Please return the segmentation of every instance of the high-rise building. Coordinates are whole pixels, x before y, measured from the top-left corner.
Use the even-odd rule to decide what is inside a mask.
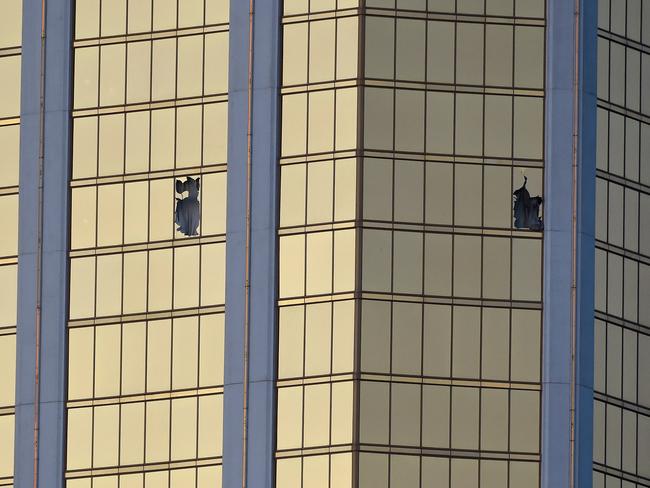
[[[0,488],[650,488],[650,0],[0,0],[0,18],[0,306]]]

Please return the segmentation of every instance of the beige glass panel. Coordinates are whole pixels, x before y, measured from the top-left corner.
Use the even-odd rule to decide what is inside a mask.
[[[388,383],[362,381],[360,387],[360,411],[359,415],[360,443],[366,443],[389,444],[389,439],[390,418],[389,413],[390,395]]]
[[[279,388],[277,402],[277,450],[294,448],[298,448],[302,446],[302,387],[291,387],[289,388]]]
[[[283,30],[283,86],[307,83],[308,46],[308,23],[296,23],[294,24],[285,24]]]
[[[3,292],[0,296],[0,326],[12,326],[16,325],[17,301],[17,265],[6,265],[4,266],[0,266],[0,282],[5,283]]]
[[[638,381],[637,374],[638,361],[637,354],[637,335],[634,331],[624,330],[623,347],[623,399],[631,402],[635,402],[637,398],[637,385]],[[643,377],[643,373],[641,373],[640,377]]]
[[[352,455],[344,453],[342,454],[335,454],[330,457],[330,486],[340,488],[351,488],[352,484]]]
[[[280,266],[280,297],[300,296],[304,294],[305,253],[305,235],[295,235],[293,236],[284,236],[280,238]]]
[[[539,467],[538,463],[528,462],[512,462],[510,465],[510,486],[524,486],[534,488],[539,488]]]
[[[363,245],[362,254],[363,258],[362,279],[362,286],[363,290],[372,291],[387,292],[391,290],[391,253],[392,249],[391,236],[391,232],[385,231],[367,229],[363,231]]]
[[[75,48],[74,100],[74,108],[93,107],[97,106],[98,96],[99,60],[99,47]],[[3,103],[2,107],[12,107]],[[6,60],[13,58],[4,58]]]
[[[71,246],[73,249],[94,247],[95,243],[96,217],[96,187],[86,187],[72,189],[72,219]]]
[[[451,459],[451,467],[450,471],[451,479],[451,488],[478,488],[479,477],[478,476],[478,461],[469,459]]]
[[[331,396],[332,394],[331,435],[330,441],[331,445],[344,444],[348,444],[352,442],[353,428],[353,409],[354,405],[353,396],[353,382],[341,382],[332,384]]]
[[[310,10],[312,13],[315,12],[332,10],[336,8],[336,0],[310,0]]]
[[[177,48],[178,62],[177,71],[178,75],[177,98],[183,98],[202,95],[203,61],[203,36],[185,36],[178,38],[178,44]]]
[[[122,285],[122,254],[97,256],[97,285],[96,312],[97,316],[102,316],[119,315],[121,311]]]
[[[227,32],[209,34],[205,36],[205,59],[210,61],[204,64],[204,94],[221,93],[226,93],[228,90],[228,74],[229,40]]]
[[[533,17],[540,18],[544,17],[545,10],[544,9],[545,6],[543,1],[537,0],[517,0],[515,3],[515,16],[520,17]]]
[[[304,387],[304,426],[303,437],[304,447],[329,445],[330,410],[330,383],[316,385],[308,385]]]
[[[169,440],[170,404],[169,400],[148,402],[146,405],[146,435],[145,462],[164,462],[169,460],[170,438]]]
[[[120,359],[121,337],[121,326],[117,324],[96,328],[95,359],[95,388],[94,397],[100,397],[120,395]]]
[[[145,391],[146,366],[145,365],[146,353],[146,324],[142,322],[128,323],[123,324],[122,341],[122,394],[131,394],[140,393]]]
[[[195,469],[189,468],[187,469],[182,469],[172,470],[170,473],[170,488],[183,488],[189,486],[195,486],[196,480],[196,473]]]
[[[509,16],[513,16],[514,12],[513,8],[513,4],[514,0],[487,0],[486,7],[486,14],[490,15]]]
[[[336,129],[335,133],[336,143],[336,149],[339,150],[355,148],[357,144],[357,88],[349,88],[347,89],[340,89],[336,91]]]
[[[385,159],[365,158],[363,168],[363,218],[373,220],[392,220],[393,210],[392,193],[393,195],[393,160]]]
[[[141,182],[129,183],[125,184],[124,191],[124,243],[146,242],[148,234],[148,195],[149,191],[148,182],[143,181]]]
[[[200,339],[199,343],[200,351],[199,378],[199,386],[203,387],[205,386],[222,385],[224,381],[224,314],[200,316]]]
[[[450,423],[449,419],[450,405],[450,388],[441,386],[423,385],[422,390],[422,445],[428,447],[444,448],[449,446],[449,435]]]
[[[480,310],[478,307],[454,307],[453,314],[453,354],[452,373],[454,377],[467,378],[478,378],[480,375],[480,339],[481,335]]]
[[[621,412],[621,408],[610,404],[606,404],[605,431],[605,458],[609,465],[615,468],[621,468],[621,429],[622,425]]]
[[[427,26],[427,81],[438,83],[454,83],[455,52],[455,30],[456,24],[452,22],[428,21]],[[451,1],[451,11],[454,10],[453,0],[444,0],[448,2]],[[434,7],[430,6],[430,10],[439,10]]]
[[[364,91],[365,95],[364,134],[364,141],[365,147],[369,149],[386,150],[391,150],[393,147],[393,90],[374,88],[366,88]]]
[[[456,115],[455,138],[455,150],[458,154],[469,155],[482,155],[483,100],[482,95],[472,94],[456,94]]]
[[[164,109],[162,110],[155,110],[151,112],[151,146],[150,150],[151,158],[151,170],[157,170],[170,169],[174,167],[175,127],[175,109]]]
[[[121,475],[119,479],[120,487],[123,488],[143,488],[144,474],[142,473],[131,474]]]
[[[514,158],[541,158],[543,153],[543,125],[544,121],[543,110],[543,99],[534,97],[515,97],[514,104]]]
[[[484,0],[458,0],[457,5],[457,13],[478,14],[484,14]]]
[[[197,488],[222,488],[222,466],[208,466],[206,467],[199,467],[197,470]]]
[[[97,217],[98,221],[97,238],[97,242],[98,246],[105,246],[121,244],[122,240],[123,214],[123,187],[121,183],[114,185],[102,185],[97,187]]]
[[[366,18],[365,29],[365,76],[368,78],[377,78],[390,79],[394,78],[394,54],[395,20],[390,18],[376,17],[370,16]]]
[[[150,112],[134,112],[126,114],[126,146],[125,161],[126,173],[136,173],[149,171],[149,159],[150,119]]]
[[[480,463],[480,486],[487,488],[499,488],[507,485],[508,469],[508,463],[503,461],[481,460]]]
[[[426,98],[427,111],[426,114],[426,151],[429,153],[449,154],[453,152],[454,136],[454,96],[452,93],[430,92],[426,92]]]
[[[335,19],[310,22],[309,27],[309,32],[310,36],[309,43],[309,83],[315,83],[327,81],[334,79],[335,64],[336,30],[336,23]]]
[[[356,234],[354,230],[344,230],[334,232],[334,292],[349,291],[353,289],[355,285],[356,258],[355,251],[355,246]]]
[[[152,100],[161,100],[170,99],[175,97],[176,83],[176,38],[157,40],[153,42],[152,81]],[[164,0],[155,0],[156,4]]]
[[[225,243],[217,243],[219,244],[204,245],[201,249],[201,286],[200,306],[223,304],[225,303],[225,256],[226,248]]]
[[[405,488],[420,488],[420,456],[392,455],[390,458],[390,479],[391,486],[399,486]]]
[[[424,119],[425,93],[420,91],[410,90],[396,90],[395,95],[395,147],[396,151],[422,152],[424,143]]]
[[[284,378],[298,377],[303,375],[303,367],[304,327],[304,310],[302,306],[296,306],[294,307],[282,307],[279,311],[279,334],[278,357],[278,378]]]
[[[422,274],[423,244],[424,234],[413,232],[402,232],[396,231],[393,236],[393,290],[397,293],[405,293],[418,294],[422,293]]]
[[[334,308],[333,335],[332,372],[333,374],[352,371],[354,359],[354,301],[344,301],[342,302],[334,302],[333,306]]]
[[[309,126],[308,139],[308,153],[316,153],[330,151],[334,150],[334,91],[329,90],[327,91],[313,92],[309,94],[309,113],[308,122]]]
[[[390,443],[396,445],[405,445],[414,446],[420,444],[420,408],[421,386],[417,385],[398,383],[393,382],[391,390],[391,430]]]
[[[126,97],[127,103],[141,102],[149,99],[150,95],[151,57],[151,41],[135,42],[127,44],[127,76]]]
[[[332,161],[319,162],[308,164],[307,216],[307,224],[326,222],[332,222],[333,204],[333,174],[334,170]]]
[[[496,380],[507,380],[509,377],[509,363],[510,326],[509,313],[507,309],[487,308],[482,308],[482,338],[481,336],[482,347],[481,358],[482,378]],[[513,351],[513,356],[517,355],[519,359],[528,358],[530,346],[522,347],[517,351]],[[513,371],[517,370],[517,367],[513,367]]]
[[[608,253],[607,272],[607,311],[612,315],[619,316],[622,314],[623,274],[623,260],[621,256],[612,253]]]
[[[198,435],[198,452],[197,454],[199,458],[221,456],[222,454],[222,430],[223,408],[223,395],[199,396],[199,412]]]
[[[452,389],[452,404],[451,447],[457,449],[478,449],[479,427],[479,394],[480,390],[477,388],[456,387]],[[538,426],[536,422],[534,426],[537,430]]]
[[[495,166],[484,166],[483,171],[484,194],[483,207],[483,223],[485,227],[493,227],[510,228],[512,225],[512,209],[511,172],[510,168],[499,167]]]
[[[332,305],[329,301],[325,303],[306,305],[305,328],[305,376],[330,374],[331,356],[332,316]]]
[[[4,195],[0,197],[0,215],[4,215],[4,229],[2,235],[0,235],[0,256],[16,256],[18,253],[17,245],[18,247],[18,195]]]
[[[139,252],[137,253],[128,253],[124,254],[124,273],[123,296],[123,312],[124,314],[146,311],[147,297],[147,252]]]
[[[538,382],[540,378],[541,331],[541,321],[540,312],[529,310],[513,310],[512,313],[511,366],[511,375],[513,381],[527,381]]]
[[[173,352],[172,361],[172,389],[184,389],[197,387],[198,372],[198,348],[199,330],[198,317],[190,317],[186,318],[173,319],[173,331],[172,348]]]
[[[126,57],[126,45],[121,43],[102,46],[100,59],[101,63],[100,68],[100,106],[115,105],[123,104],[124,100]],[[103,5],[111,4],[103,1]],[[119,0],[114,3],[119,3]]]
[[[451,224],[452,220],[453,194],[453,171],[454,167],[450,164],[438,163],[425,163],[426,167],[426,171],[425,216],[426,223],[441,224]]]
[[[301,476],[302,472],[301,467],[301,462],[302,458],[288,458],[286,459],[278,459],[276,466],[276,486],[285,488],[301,488]],[[288,2],[285,2],[285,7],[286,5]]]
[[[110,405],[106,406],[95,407],[94,411],[93,432],[93,467],[97,468],[116,465],[118,461],[119,443],[119,405]]]
[[[391,317],[390,302],[364,300],[362,304],[361,347],[361,370],[365,372],[382,372],[389,373],[390,369],[391,333],[390,315]]]
[[[394,170],[395,174],[394,207],[394,217],[396,221],[409,222],[421,222],[423,218],[424,164],[420,162],[410,161],[402,161],[396,160]]]
[[[484,34],[484,25],[477,23],[457,23],[456,28],[457,44],[456,61],[456,82],[460,84],[472,84],[474,85],[483,83]]]
[[[484,149],[486,156],[506,158],[511,157],[512,147],[512,98],[505,96],[497,96],[485,95],[485,116]]]
[[[424,305],[424,324],[423,365],[424,369],[423,374],[429,376],[449,377],[451,365],[451,307],[439,305]]]
[[[292,95],[285,95],[282,100],[282,156],[285,156],[305,153],[306,145],[306,136],[307,130],[306,126],[307,98],[307,94],[296,94]]]
[[[623,423],[622,427],[623,431],[622,460],[622,470],[629,472],[636,472],[637,438],[637,413],[626,410],[623,410]]]
[[[65,484],[66,488],[91,488],[91,478],[78,478],[76,479],[70,479],[66,480]]]
[[[12,334],[6,335],[0,337],[0,376],[4,378],[2,388],[0,388],[0,407],[11,406],[15,404],[15,380],[16,358],[16,336]]]
[[[309,456],[303,458],[303,487],[308,488],[328,488],[329,461],[329,456],[325,455],[321,455],[319,456]]]
[[[388,456],[383,454],[368,453],[362,452],[359,456],[359,488],[388,488],[389,484],[388,475],[389,477],[388,460]]]
[[[504,389],[491,389],[485,388],[481,390],[481,449],[491,451],[504,451],[508,450],[508,390]]]
[[[356,167],[357,163],[356,159],[344,159],[335,161],[335,181],[334,196],[335,200],[334,213],[334,221],[340,221],[354,219],[356,214]]]
[[[153,30],[160,30],[173,29],[177,28],[177,6],[178,2],[173,0],[153,0]]]
[[[229,0],[211,0],[206,3],[205,9],[206,7],[206,24],[227,23],[229,20]]]
[[[99,22],[100,0],[80,0],[75,3],[75,38],[79,39],[95,37],[99,37]],[[19,16],[16,20],[18,21],[16,25],[20,26],[21,22]],[[19,5],[23,3],[15,0],[13,1]],[[0,33],[5,29],[0,27]],[[21,44],[19,39],[16,45]]]
[[[128,33],[143,32],[151,31],[151,18],[152,0],[140,0],[136,2],[128,2]]]
[[[516,26],[515,31],[515,86],[520,87],[543,88],[544,84],[544,29],[540,27],[532,27]]]
[[[419,20],[398,19],[396,29],[396,79],[403,80],[424,81],[425,73],[425,38],[426,22]]]
[[[505,238],[491,238],[485,237],[483,240],[483,297],[493,299],[508,299],[510,294],[510,240]]]
[[[174,228],[174,180],[170,179],[150,180],[149,192],[150,196],[149,207],[150,217],[149,238],[153,241],[171,239]]]
[[[91,467],[92,446],[92,407],[85,408],[72,408],[67,410],[67,455],[66,457],[68,470],[81,469],[86,469]]]
[[[178,12],[178,24],[179,28],[201,25],[203,24],[204,9],[203,9],[205,1],[201,0],[184,0],[178,4],[179,11]]]
[[[281,167],[280,212],[280,226],[285,227],[305,224],[305,214],[306,206],[305,202],[306,192],[306,164],[296,164]]]
[[[541,241],[534,239],[513,239],[512,248],[512,298],[518,300],[532,300],[539,301],[541,296]]]
[[[309,0],[288,0],[284,2],[284,15],[290,15],[302,13],[307,13],[309,10]]]
[[[454,239],[454,295],[465,297],[476,297],[480,296],[480,292],[481,282],[480,278],[481,262],[481,237],[463,236],[456,235]]]
[[[201,198],[201,207],[202,211],[201,232],[204,235],[225,234],[226,230],[226,207],[227,181],[226,172],[202,175],[201,180],[202,191]]]
[[[68,344],[69,351],[68,356],[68,399],[71,400],[83,398],[89,398],[93,396],[93,374],[94,352],[94,330],[91,326],[87,328],[73,328],[69,329]]]
[[[510,448],[513,451],[526,452],[539,452],[539,392],[533,391],[528,391],[512,390],[510,404]]]
[[[485,66],[485,84],[489,86],[512,86],[513,41],[513,26],[487,24],[485,28],[486,43],[485,48],[486,63]],[[508,0],[510,3],[510,15],[512,12],[512,1]],[[492,8],[496,10],[496,6],[492,0]],[[488,4],[488,12],[490,12],[490,4]],[[502,10],[509,10],[506,7]]]
[[[71,268],[70,275],[70,319],[75,319],[94,315],[95,280],[95,258],[88,258],[72,259],[70,264]],[[0,267],[0,275],[4,271],[9,268]],[[4,284],[10,281],[8,279],[3,279]]]
[[[436,486],[437,483],[444,487],[449,486],[449,459],[445,458],[427,457],[422,457],[421,466],[422,486]]]
[[[17,186],[19,179],[19,149],[20,129],[20,125],[13,125],[0,127],[0,146],[3,147],[3,159],[5,163],[4,170],[5,171],[3,181],[0,185],[5,186]]]
[[[5,57],[0,57],[0,87],[0,118],[9,117],[16,117],[20,115],[20,92],[21,88],[20,77],[21,56],[7,56]]]
[[[150,321],[147,326],[147,372],[146,379],[148,392],[161,391],[166,391],[170,389],[171,363],[171,320]]]
[[[603,393],[605,392],[606,358],[606,324],[600,320],[595,320],[594,333],[595,352],[594,367],[594,390]]]
[[[123,173],[124,163],[124,114],[103,116],[99,118],[99,176],[120,174]]]
[[[457,225],[480,227],[482,223],[482,212],[480,211],[483,198],[482,195],[482,166],[478,165],[455,164],[454,210],[454,224]]]
[[[357,76],[358,60],[358,17],[349,17],[347,18],[341,18],[337,20],[337,45],[336,60],[337,64],[336,73],[336,78],[339,79],[353,78]],[[339,1],[339,8],[341,8],[341,1]]]
[[[101,35],[102,37],[124,34],[126,27],[126,8],[127,0],[112,0],[109,2],[101,2]]]
[[[332,257],[333,235],[331,232],[321,232],[315,233],[307,234],[306,269],[306,294],[311,295],[329,293],[332,291]]]
[[[397,8],[401,9],[410,10],[427,10],[426,0],[397,0]]]
[[[181,398],[172,400],[171,427],[171,460],[177,460],[190,459],[196,457],[197,421],[197,397]]]
[[[622,364],[623,344],[623,332],[622,328],[610,323],[607,328],[607,382],[606,393],[613,397],[620,398],[622,391],[622,373],[621,368]]]
[[[167,488],[169,485],[169,471],[156,471],[148,473],[145,473],[145,481],[144,488]]]
[[[198,306],[199,302],[199,261],[200,257],[199,250],[199,246],[188,246],[174,249],[174,287],[173,308],[189,308]]]

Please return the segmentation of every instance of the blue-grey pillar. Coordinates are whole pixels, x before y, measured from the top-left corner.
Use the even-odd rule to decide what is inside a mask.
[[[275,403],[276,277],[277,180],[280,25],[280,0],[257,0],[254,6],[252,146],[251,173],[250,309],[249,372],[247,458],[247,485],[252,488],[270,488],[273,484],[273,457],[275,442]],[[226,262],[226,319],[223,486],[229,488],[242,487],[242,470],[243,430],[242,426],[244,367],[243,359],[245,299],[247,141],[248,100],[249,1],[230,0],[230,16],[228,177]]]
[[[46,6],[46,41],[43,184],[42,201],[39,197],[39,164],[41,69],[41,0],[23,0],[22,78],[21,113],[18,290],[15,468],[15,487],[22,488],[33,487],[34,465],[36,329],[37,275],[41,280],[42,310],[40,356],[40,373],[38,431],[38,485],[42,488],[63,487],[65,433],[67,278],[68,208],[68,173],[69,163],[71,70],[72,60],[71,46],[72,32],[71,0],[43,1]],[[42,266],[38,265],[39,232],[42,236]],[[43,225],[39,231],[38,218],[39,206],[43,213]]]
[[[593,378],[594,254],[596,99],[596,3],[591,0],[581,0],[579,44],[575,42],[575,12],[573,0],[548,0],[546,134],[544,280],[544,324],[542,450],[542,488],[569,488],[571,476],[571,397],[575,393],[575,443],[573,447],[575,486],[581,488],[591,487]],[[578,118],[577,235],[575,257],[572,249],[573,189],[573,136],[575,95],[578,99]],[[574,382],[571,344],[572,282],[572,264],[575,259],[577,272],[577,332],[575,364],[576,376]],[[580,76],[577,95],[574,89],[574,68],[577,55]]]

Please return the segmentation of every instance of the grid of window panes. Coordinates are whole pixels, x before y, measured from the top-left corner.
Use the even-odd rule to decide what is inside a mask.
[[[543,0],[428,0],[366,0],[363,144],[361,279],[359,431],[359,487],[418,488],[428,486],[499,488],[535,487],[539,485],[542,244],[542,232],[512,229],[513,192],[526,181],[531,196],[543,195],[545,4]]]
[[[351,42],[347,51],[359,50],[359,86],[355,102],[340,106],[340,23],[329,36],[329,44],[318,39],[326,16],[342,18],[342,12],[320,14],[320,9],[334,8],[334,1],[285,2],[284,35],[280,220],[280,275],[277,486],[306,487],[331,485],[341,475],[341,486],[384,487],[525,487],[538,485],[540,400],[542,232],[512,229],[512,194],[527,178],[530,195],[543,195],[544,57],[545,7],[541,0],[434,0],[367,0],[360,5],[359,47]],[[338,411],[350,411],[353,446],[352,467],[334,464],[341,437]],[[351,400],[338,395],[333,384],[352,367]],[[358,149],[354,161],[338,156],[345,130]],[[357,122],[341,127],[341,109],[354,110]],[[356,229],[347,243],[341,229],[353,217]],[[341,174],[342,164],[350,164],[350,175]],[[345,303],[352,288],[355,302]]]
[[[283,29],[281,178],[279,242],[280,249],[278,389],[276,486],[283,488],[312,487],[346,488],[352,486],[353,392],[355,309],[355,220],[356,214],[358,59],[359,13],[357,0],[284,1]]]
[[[596,269],[594,409],[594,488],[635,488],[650,487],[650,326],[650,231],[648,225],[650,218],[650,3],[645,0],[598,0],[598,132],[596,198]]]
[[[73,131],[71,198],[69,342],[66,479],[69,488],[201,488],[221,486],[225,251],[226,165],[229,8],[226,0],[76,0],[75,16]],[[175,205],[188,194],[176,193],[176,182],[189,178],[199,179],[200,224],[197,235],[187,236],[175,226]]]
[[[0,214],[3,218],[3,229],[0,235],[0,282],[3,288],[0,297],[0,487],[13,487],[16,350],[17,299],[18,218],[20,111],[22,9],[22,0],[7,0],[0,3],[0,138],[2,178],[0,182]]]

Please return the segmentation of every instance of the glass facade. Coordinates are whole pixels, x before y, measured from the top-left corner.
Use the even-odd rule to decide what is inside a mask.
[[[72,141],[69,324],[66,483],[69,488],[176,488],[221,486],[225,261],[226,147],[227,135],[229,12],[227,0],[77,0],[75,11],[73,132]]]
[[[367,0],[363,2],[286,1],[284,15],[280,216],[277,472],[276,487],[477,487],[539,486],[541,383],[542,231],[520,230],[513,227],[513,193],[526,182],[530,195],[544,195],[545,3],[541,0]]]
[[[599,0],[598,53],[598,132],[596,198],[596,281],[594,401],[594,488],[633,488],[650,487],[650,301],[650,233],[648,226],[650,219],[650,2],[638,0]]]
[[[0,2],[0,137],[2,180],[0,184],[0,214],[3,218],[3,229],[0,235],[0,280],[2,292],[0,297],[0,487],[13,487],[14,463],[15,388],[16,356],[18,232],[18,204],[21,68],[22,0],[7,0]]]

